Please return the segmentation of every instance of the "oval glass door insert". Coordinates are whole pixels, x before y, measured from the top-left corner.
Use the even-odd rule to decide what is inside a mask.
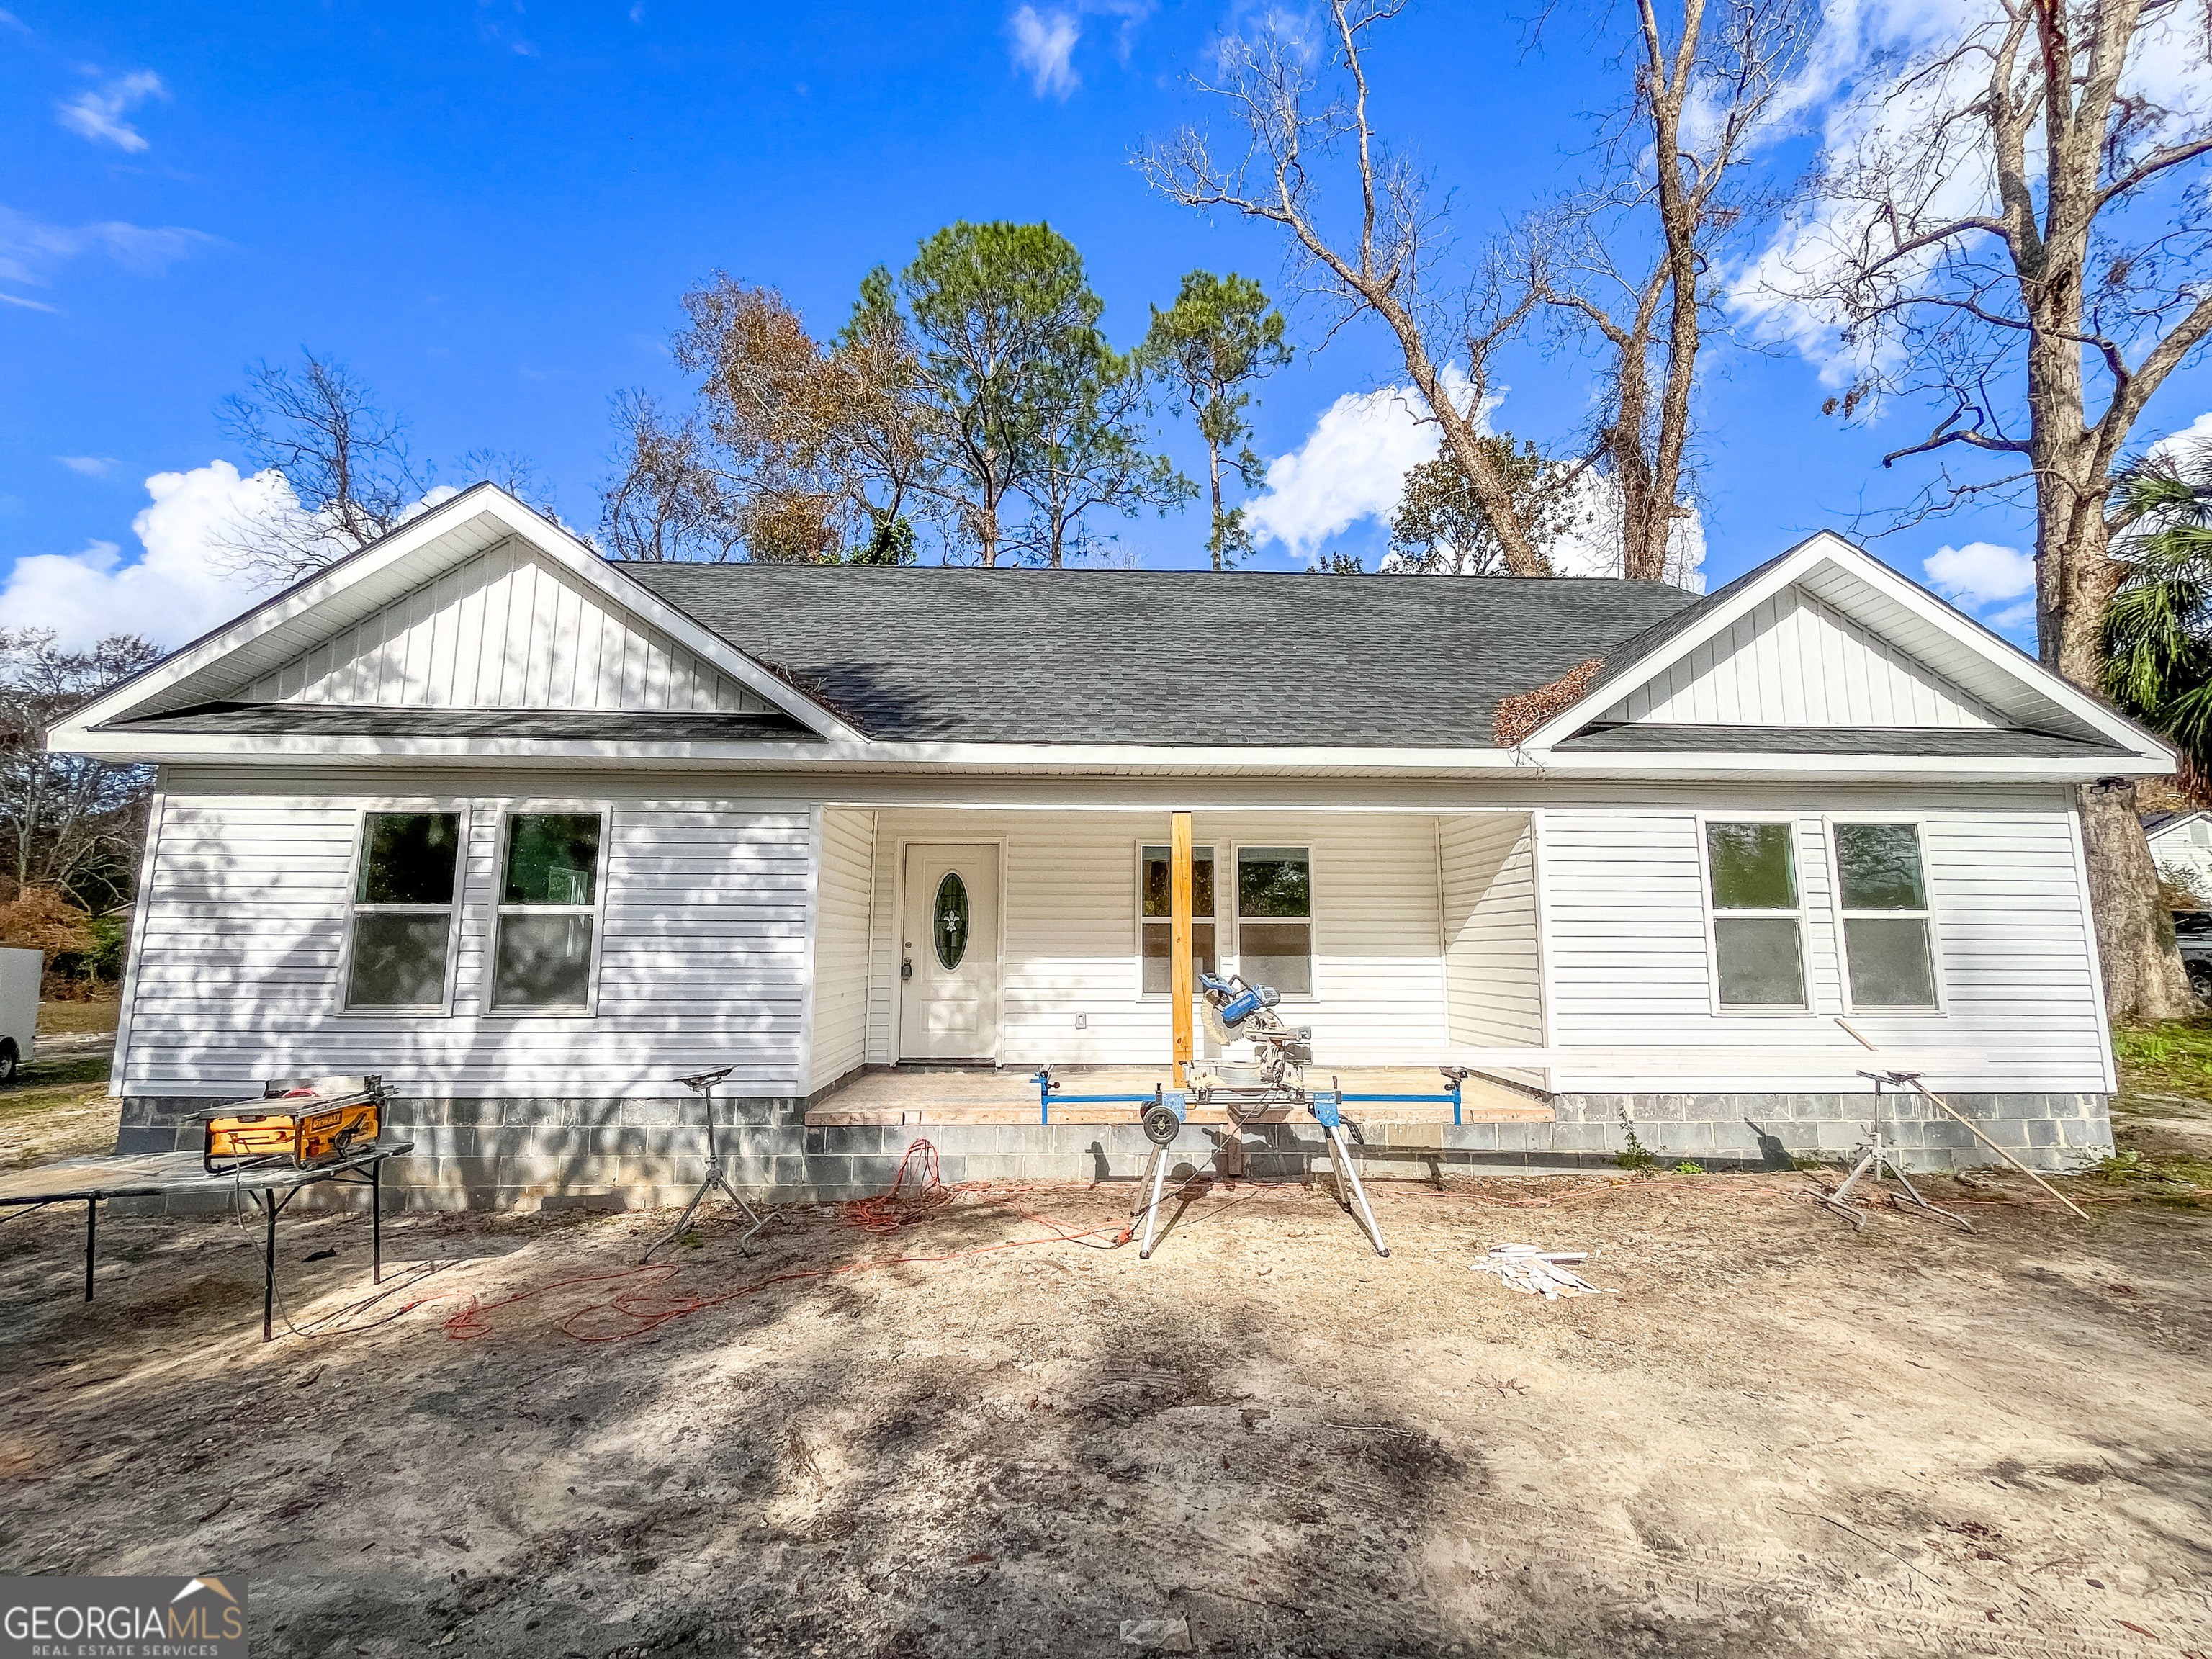
[[[933,938],[935,951],[942,966],[948,970],[958,968],[968,945],[970,920],[969,898],[962,878],[956,872],[948,872],[942,879],[935,898]]]

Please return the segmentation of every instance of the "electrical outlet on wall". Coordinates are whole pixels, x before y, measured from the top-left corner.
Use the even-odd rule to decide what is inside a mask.
[[[1087,1012],[1078,1012],[1074,1018],[1075,1028],[1079,1030],[1087,1029]]]

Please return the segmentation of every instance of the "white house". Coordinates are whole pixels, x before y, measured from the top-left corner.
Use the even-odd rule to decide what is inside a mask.
[[[489,1203],[689,1185],[697,1112],[674,1079],[721,1066],[750,1178],[780,1193],[873,1191],[910,1139],[927,1134],[953,1172],[1087,1178],[1142,1152],[1133,1125],[1039,1120],[1038,1066],[1166,1068],[1170,1024],[1161,870],[1171,811],[1195,813],[1201,956],[1279,988],[1325,1072],[1468,1066],[1471,1105],[1458,1125],[1369,1111],[1369,1155],[1468,1164],[1601,1158],[1624,1139],[1702,1161],[1851,1146],[1872,1109],[1865,1068],[1906,1067],[2048,1166],[2107,1147],[2111,1061],[2071,784],[2173,769],[2157,741],[1838,536],[1818,534],[1706,599],[1650,582],[610,562],[490,485],[477,486],[175,654],[76,715],[56,745],[160,767],[116,1065],[130,1149],[176,1145],[189,1113],[282,1075],[380,1073],[419,1151],[397,1175],[422,1201]],[[1925,1164],[1985,1161],[1958,1126],[1908,1110],[1898,1133]],[[1288,1125],[1255,1131],[1255,1151],[1295,1162],[1310,1149]],[[964,1062],[954,1078],[893,1069]]]
[[[2154,812],[2143,815],[2142,824],[2154,860],[2161,870],[2178,874],[2200,893],[2212,899],[2212,811],[2197,809]]]

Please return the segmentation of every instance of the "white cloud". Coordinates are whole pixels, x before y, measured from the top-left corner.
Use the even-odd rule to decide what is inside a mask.
[[[115,458],[90,456],[58,456],[54,458],[58,463],[72,471],[86,477],[104,477],[116,464]]]
[[[1009,16],[1006,27],[1012,63],[1017,69],[1030,75],[1035,95],[1066,100],[1081,83],[1071,60],[1083,33],[1085,15],[1100,15],[1120,20],[1114,34],[1113,49],[1118,61],[1127,64],[1137,29],[1155,9],[1156,0],[1077,0],[1075,4],[1052,5],[1041,13],[1033,4],[1024,3]]]
[[[2171,459],[2178,462],[2186,459],[2191,452],[2212,444],[2212,412],[2198,416],[2188,427],[2168,434],[2151,445],[2146,454],[2146,459]]]
[[[1985,43],[2005,17],[1993,0],[1826,0],[1819,34],[1801,70],[1769,113],[1771,134],[1809,128],[1819,135],[1819,169],[1847,174],[1854,167],[1894,179],[1901,198],[1917,203],[1917,220],[1933,224],[1997,210],[1997,184],[1969,110],[1986,92],[1986,56],[1955,48],[1972,37]],[[1796,297],[1817,292],[1875,224],[1875,204],[1816,195],[1784,216],[1765,249],[1729,275],[1729,303],[1757,338],[1789,345],[1820,368],[1826,384],[1844,386],[1871,369],[1894,367],[1893,344],[1844,338],[1844,318],[1826,305]],[[2136,136],[2146,143],[2191,128],[2212,113],[2212,70],[2197,37],[2202,21],[2192,9],[2178,8],[2141,30],[2130,51],[2121,91],[2158,117]],[[1908,292],[1935,271],[1942,252],[1931,247],[1892,268],[1897,282]],[[2027,146],[2031,168],[2040,168],[2040,130]]]
[[[1080,83],[1072,64],[1072,54],[1081,35],[1081,23],[1075,13],[1058,9],[1041,15],[1032,5],[1024,4],[1009,17],[1007,27],[1014,66],[1030,75],[1033,92],[1039,97],[1049,94],[1064,100]]]
[[[215,240],[204,233],[182,228],[149,228],[122,222],[101,222],[72,228],[51,224],[0,205],[0,281],[44,286],[62,263],[88,253],[103,254],[134,274],[157,276],[200,244]],[[34,301],[17,301],[37,308],[47,308]]]
[[[89,141],[110,143],[127,153],[140,153],[149,148],[149,140],[122,118],[135,106],[150,97],[167,98],[168,94],[160,76],[150,70],[141,70],[109,80],[99,88],[84,90],[73,99],[56,103],[58,124]]]
[[[1304,443],[1269,465],[1264,491],[1249,507],[1246,520],[1258,540],[1279,543],[1302,557],[1315,555],[1322,543],[1365,518],[1386,522],[1397,507],[1406,472],[1435,455],[1439,435],[1419,395],[1409,386],[1341,396],[1320,416]],[[1464,376],[1446,369],[1447,394],[1464,404],[1468,386]]]
[[[1320,416],[1304,444],[1270,464],[1263,492],[1249,507],[1246,521],[1258,540],[1278,544],[1300,557],[1313,558],[1325,543],[1364,519],[1386,524],[1398,507],[1407,472],[1437,455],[1440,434],[1412,386],[1341,396]],[[1585,472],[1576,484],[1575,524],[1547,550],[1558,574],[1574,576],[1620,574],[1620,497],[1610,483],[1595,472]],[[1671,538],[1667,580],[1696,592],[1704,590],[1705,532],[1695,509],[1677,525]],[[1447,394],[1465,409],[1471,391],[1464,374],[1449,367],[1443,373]],[[1502,399],[1494,394],[1474,416],[1479,430],[1491,431],[1490,415]]]
[[[223,539],[244,518],[299,511],[289,487],[273,471],[242,478],[232,463],[218,460],[189,471],[160,473],[145,481],[153,501],[131,523],[143,551],[127,563],[117,543],[95,539],[77,554],[29,556],[17,559],[0,593],[0,611],[13,625],[53,629],[65,648],[80,648],[112,633],[137,633],[166,647],[179,645],[237,615],[264,590],[233,573],[223,554]]]
[[[1929,584],[1937,592],[1968,611],[1986,611],[1992,606],[2004,607],[1982,619],[2000,630],[2018,629],[2033,619],[2036,574],[2033,556],[2016,548],[1978,541],[1960,547],[1944,546],[1923,561],[1923,570]]]

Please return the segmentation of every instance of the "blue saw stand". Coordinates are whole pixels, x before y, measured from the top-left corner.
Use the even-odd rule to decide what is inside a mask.
[[[1159,1211],[1164,1194],[1164,1180],[1175,1141],[1188,1121],[1188,1096],[1185,1091],[1157,1091],[1143,1116],[1143,1128],[1154,1145],[1140,1187],[1145,1194],[1139,1259],[1149,1261],[1157,1240]],[[1304,1103],[1327,1138],[1339,1202],[1360,1224],[1379,1257],[1388,1258],[1389,1252],[1367,1197],[1343,1132],[1341,1088],[1307,1094]]]

